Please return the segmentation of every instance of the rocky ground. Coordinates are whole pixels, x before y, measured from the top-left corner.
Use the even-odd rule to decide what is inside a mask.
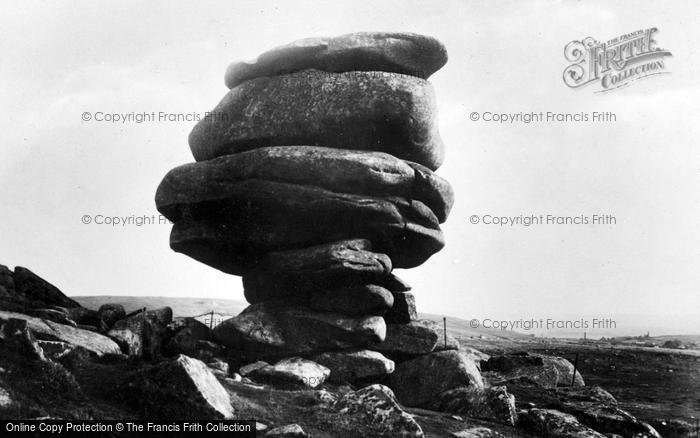
[[[309,436],[420,436],[453,437],[525,436],[694,436],[693,425],[682,417],[697,407],[697,357],[690,354],[643,356],[631,352],[587,349],[549,343],[545,349],[521,336],[504,341],[481,334],[470,340],[458,329],[451,331],[461,338],[459,348],[419,357],[415,367],[398,367],[398,373],[379,379],[342,376],[344,370],[385,370],[386,363],[368,354],[358,354],[353,365],[334,364],[331,357],[289,358],[268,363],[249,363],[213,341],[209,328],[193,319],[174,316],[168,307],[130,314],[107,296],[104,304],[93,310],[79,305],[29,270],[19,269],[20,275],[14,275],[14,290],[3,287],[0,314],[0,417],[7,419],[50,417],[72,419],[162,419],[182,417],[256,419],[261,437],[282,426],[296,424]],[[486,389],[478,391],[465,387],[444,391],[463,366],[475,368]],[[572,365],[567,359],[580,352],[579,370],[571,387]],[[649,399],[668,404],[667,414],[649,408]],[[638,385],[630,385],[629,376],[634,370]],[[659,375],[662,363],[666,370]]]

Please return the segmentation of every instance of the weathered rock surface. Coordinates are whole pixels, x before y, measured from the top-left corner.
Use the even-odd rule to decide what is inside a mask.
[[[99,316],[98,312],[94,310],[81,307],[72,308],[66,309],[69,318],[77,324],[82,325],[99,326],[100,322]]]
[[[256,380],[275,384],[286,385],[304,386],[314,388],[322,384],[328,378],[330,371],[328,368],[313,361],[297,357],[282,360],[273,365],[263,366],[247,373],[250,377]]]
[[[595,431],[579,423],[574,416],[556,410],[546,409],[531,409],[519,418],[523,425],[540,436],[545,436],[555,438],[605,438],[605,435]]]
[[[328,379],[331,382],[342,384],[346,383],[357,384],[380,381],[385,377],[393,372],[395,368],[395,363],[378,352],[367,350],[349,350],[351,351],[328,352],[313,356],[312,360],[326,367],[330,370],[330,375]]]
[[[315,310],[329,312],[340,313],[352,316],[373,315],[384,315],[391,310],[394,303],[393,294],[381,286],[370,284],[365,285],[349,286],[340,288],[335,290],[320,289],[315,289],[310,292],[309,307]]]
[[[76,322],[69,317],[68,312],[54,309],[45,309],[25,309],[22,313],[42,319],[55,322],[61,324],[77,327]]]
[[[155,359],[160,357],[162,349],[167,333],[167,326],[172,320],[172,309],[168,307],[143,312],[139,312],[116,322],[106,335],[115,340],[120,346],[123,352],[128,355],[134,357],[143,357],[147,359]]]
[[[389,384],[402,404],[413,407],[429,407],[438,401],[441,394],[449,390],[462,387],[477,389],[483,389],[484,386],[480,372],[474,363],[468,356],[457,351],[445,351],[428,354],[396,365],[395,371],[389,377]]]
[[[108,303],[100,306],[98,310],[98,316],[101,322],[100,327],[106,330],[110,328],[118,321],[124,318],[126,314],[124,307],[120,304]]]
[[[433,321],[427,320],[417,320],[404,324],[387,324],[387,334],[386,338],[383,342],[371,345],[371,349],[381,352],[392,358],[403,359],[427,354],[434,351],[451,350],[455,350],[459,348],[457,341],[448,336],[447,348],[444,343],[444,331],[438,324]]]
[[[384,316],[385,322],[388,324],[405,324],[418,319],[417,311],[415,302],[415,298],[413,294],[409,292],[392,292],[393,305],[389,311]]]
[[[513,426],[517,423],[517,413],[515,405],[515,397],[507,391],[505,386],[487,388],[463,387],[452,389],[440,394],[430,407],[439,411],[452,413],[468,417],[489,420]]]
[[[201,120],[190,133],[189,142],[194,158],[199,161],[267,146],[307,145],[356,150],[371,150],[389,153],[398,158],[419,163],[433,170],[438,168],[442,162],[444,153],[436,122],[435,96],[431,84],[426,80],[411,76],[381,72],[359,72],[329,73],[310,70],[281,76],[255,78],[247,81],[232,89],[212,111],[215,116]]]
[[[232,418],[234,413],[229,395],[216,378],[203,362],[184,355],[180,355],[170,360],[161,362],[154,366],[139,370],[127,377],[121,388],[122,396],[135,406],[141,407],[145,412],[145,418],[163,420],[200,419],[204,420]]]
[[[454,201],[454,193],[449,183],[435,174],[427,168],[416,163],[406,162],[386,153],[307,146],[285,146],[281,147],[265,147],[195,163],[190,163],[174,168],[164,177],[156,193],[156,204],[161,211],[173,210],[182,204],[202,202],[227,197],[232,185],[244,180],[255,179],[283,183],[314,186],[336,192],[375,196],[403,197],[420,201],[431,209],[440,222],[445,222]]]
[[[554,388],[558,386],[571,386],[574,370],[573,364],[564,358],[533,353],[524,352],[501,356],[492,356],[486,361],[481,364],[482,371],[489,372],[487,379],[495,384],[506,383],[510,381],[526,382],[547,388]],[[573,386],[585,386],[583,378],[577,370]]]
[[[230,274],[241,275],[257,264],[264,254],[273,251],[302,248],[340,240],[360,238],[373,242],[374,251],[389,255],[394,267],[405,268],[418,266],[445,245],[435,214],[419,201],[396,198],[381,198],[332,192],[314,187],[255,180],[246,180],[235,185],[228,198],[201,203],[180,205],[176,211],[162,211],[174,224],[170,240],[172,249]]]
[[[312,69],[331,72],[366,71],[382,71],[412,75],[426,79],[447,62],[447,54],[444,46],[434,38],[411,33],[360,32],[325,38],[309,38],[295,41],[289,44],[277,47],[262,54],[254,61],[232,63],[227,69],[225,76],[226,87],[232,88],[247,80],[264,76],[274,76]]]
[[[412,416],[402,410],[393,393],[387,386],[375,384],[344,395],[333,405],[332,410],[341,414],[338,418],[338,430],[343,431],[348,429],[355,434],[351,436],[359,436],[356,431],[356,424],[364,424],[366,429],[362,431],[363,436],[382,437],[414,437],[419,438],[424,437],[422,429]]]
[[[0,311],[0,322],[10,320],[11,318],[25,320],[27,327],[37,339],[60,341],[83,347],[98,356],[102,356],[105,354],[120,354],[119,346],[112,340],[107,337],[97,333],[50,321],[37,318],[22,314],[12,312]]]
[[[209,341],[212,337],[211,329],[207,326],[194,318],[182,318],[178,323],[178,327],[176,331],[170,338],[165,346],[165,350],[170,354],[184,354],[193,357],[198,357],[198,353],[201,347],[200,341]]]
[[[309,437],[298,424],[290,424],[272,429],[265,434],[265,438],[304,438]]]
[[[246,376],[252,372],[260,368],[267,366],[271,365],[270,364],[264,361],[257,361],[240,367],[239,370],[239,374],[242,376]]]
[[[4,265],[0,265],[0,298],[10,297],[15,295],[15,288],[13,276],[12,272],[8,267]]]
[[[15,318],[9,318],[7,319],[0,319],[0,345],[3,349],[12,351],[31,361],[47,361],[46,355],[28,327],[27,320]]]
[[[362,347],[372,342],[378,342],[386,337],[386,325],[381,317],[374,316],[354,318],[338,314],[316,312],[304,307],[291,307],[270,303],[259,303],[248,307],[241,314],[222,323],[214,329],[214,339],[232,349],[246,354],[252,358],[277,357],[355,347]]]
[[[295,250],[272,252],[263,257],[254,270],[246,275],[243,280],[246,298],[250,303],[277,300],[307,304],[312,290],[334,289],[349,285],[355,285],[379,281],[390,273],[392,268],[391,261],[387,255],[371,252],[372,243],[365,239],[355,239],[336,242]]]
[[[20,266],[16,266],[14,272],[13,277],[16,294],[29,300],[40,301],[48,305],[55,305],[68,308],[77,307],[81,307],[79,303],[69,298],[65,295],[57,288],[28,269]]]

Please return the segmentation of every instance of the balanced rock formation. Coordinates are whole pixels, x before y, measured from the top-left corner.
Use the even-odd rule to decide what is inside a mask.
[[[301,40],[265,53],[252,63],[233,63],[225,74],[229,91],[208,117],[198,122],[188,139],[195,161],[169,171],[158,188],[155,199],[158,210],[174,223],[170,239],[171,248],[228,274],[241,276],[248,309],[214,328],[211,338],[242,360],[274,362],[242,367],[239,374],[263,381],[303,382],[310,387],[326,379],[333,383],[366,384],[410,380],[432,364],[445,365],[437,376],[451,376],[436,393],[425,390],[428,398],[459,386],[483,387],[475,363],[442,351],[460,348],[452,338],[448,346],[441,328],[418,319],[412,288],[392,274],[393,268],[411,268],[421,265],[445,245],[440,225],[448,218],[455,197],[449,183],[434,173],[445,157],[438,130],[434,90],[426,79],[446,63],[445,47],[433,38],[407,33],[359,33],[330,38]],[[408,391],[397,390],[401,402],[412,402]],[[314,376],[313,385],[303,381],[307,374]],[[390,379],[395,370],[401,370],[401,377]],[[422,399],[413,404],[428,404]]]

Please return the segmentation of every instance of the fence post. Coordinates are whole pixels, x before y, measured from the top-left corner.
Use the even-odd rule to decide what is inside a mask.
[[[213,329],[213,318],[214,314],[213,309],[210,313],[210,319],[209,328],[212,329]]]
[[[574,367],[571,384],[572,388],[574,386],[576,373],[577,372],[577,368],[579,357],[579,353],[576,353],[575,359],[574,362]]]

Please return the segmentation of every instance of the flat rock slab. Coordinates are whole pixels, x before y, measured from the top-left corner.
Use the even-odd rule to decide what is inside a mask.
[[[37,339],[55,341],[61,341],[73,345],[82,347],[98,356],[102,356],[105,354],[122,354],[119,346],[112,340],[105,336],[95,332],[74,327],[13,312],[0,311],[0,320],[18,319],[25,320],[27,327]]]
[[[479,369],[476,365],[468,356],[457,351],[444,351],[430,354],[397,364],[394,372],[389,376],[390,386],[402,404],[413,407],[423,407],[428,408],[438,401],[439,397],[443,392],[460,387],[483,389],[484,385]]]
[[[410,437],[421,438],[425,436],[420,426],[411,415],[403,411],[392,391],[384,385],[375,384],[353,392],[347,393],[334,403],[332,410],[343,415],[338,417],[338,430],[349,430],[356,434],[356,424],[364,424],[363,430],[364,436],[381,437]]]
[[[182,204],[203,202],[208,200],[225,198],[232,184],[248,179],[256,179],[293,184],[317,186],[331,191],[374,196],[395,196],[419,200],[429,207],[441,223],[446,220],[454,201],[454,194],[450,184],[427,168],[416,163],[407,162],[385,153],[310,146],[283,146],[261,148],[176,167],[166,174],[156,193],[156,204],[159,210],[164,212],[175,209]]]
[[[246,180],[233,185],[225,199],[181,205],[175,211],[167,209],[162,211],[174,224],[170,239],[171,248],[213,267],[234,275],[242,275],[253,268],[267,252],[302,248],[341,240],[361,238],[372,241],[374,251],[390,256],[393,267],[408,268],[420,265],[444,246],[444,238],[433,212],[419,201],[396,198],[382,198],[333,192],[315,187],[258,180]]]
[[[226,86],[232,88],[247,80],[264,76],[273,76],[311,69],[333,72],[362,71],[384,71],[412,75],[426,79],[447,62],[447,53],[445,47],[437,40],[431,37],[410,33],[361,32],[347,34],[335,37],[301,39],[273,49],[262,54],[254,61],[232,63],[228,68],[225,75]]]
[[[383,287],[371,284],[366,285],[348,286],[333,290],[323,289],[315,289],[310,292],[309,307],[315,310],[329,312],[340,313],[352,316],[375,315],[381,316],[386,314],[391,309],[394,304],[393,294]]]
[[[261,147],[274,146],[304,145],[385,152],[398,158],[419,163],[435,171],[444,159],[444,146],[440,137],[436,118],[435,97],[432,86],[428,81],[416,77],[392,73],[355,71],[342,73],[330,73],[310,70],[281,76],[255,78],[245,82],[232,89],[210,113],[214,114],[198,122],[189,136],[189,145],[197,162]]]
[[[303,307],[290,307],[268,303],[258,303],[250,306],[237,316],[225,321],[214,329],[214,339],[232,349],[252,358],[280,357],[364,346],[382,339],[386,336],[386,325],[381,317],[374,316],[354,318],[338,314],[317,312]]]
[[[248,373],[249,376],[255,380],[267,382],[274,384],[289,385],[314,388],[320,385],[328,378],[330,371],[328,368],[313,361],[297,357],[282,360],[273,365],[262,366]]]
[[[546,388],[555,388],[559,386],[571,386],[573,378],[573,386],[584,386],[585,382],[577,370],[574,378],[574,365],[565,358],[534,353],[525,352],[501,356],[492,356],[486,361],[481,363],[482,371],[489,373],[488,380],[498,384],[502,384],[512,381],[525,382]]]
[[[367,350],[352,350],[350,351],[329,352],[311,357],[313,361],[325,366],[330,370],[330,375],[328,381],[341,384],[361,384],[380,381],[395,370],[395,363],[378,352]]]
[[[497,422],[511,426],[515,426],[517,419],[517,413],[514,396],[508,392],[505,386],[486,388],[462,387],[449,390],[439,395],[430,408],[439,411],[452,413],[471,418],[475,418]]]
[[[170,360],[161,362],[157,365],[139,370],[127,377],[121,388],[123,397],[135,406],[141,407],[148,419],[171,420],[180,420],[184,418],[199,419],[228,419],[233,417],[233,410],[229,395],[210,370],[203,362],[184,355],[180,355]]]

